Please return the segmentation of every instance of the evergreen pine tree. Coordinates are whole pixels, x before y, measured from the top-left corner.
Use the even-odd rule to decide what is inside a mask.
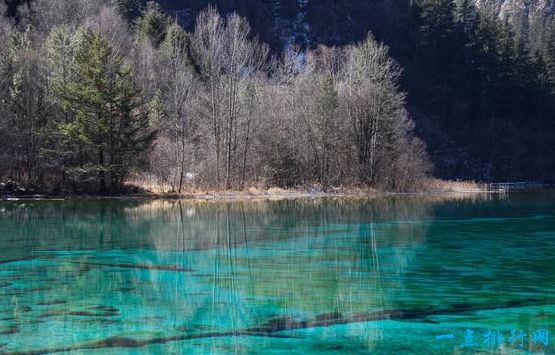
[[[551,26],[551,29],[548,33],[545,44],[543,50],[543,60],[545,67],[545,77],[550,85],[553,95],[555,95],[555,20]]]
[[[66,139],[71,142],[77,142],[83,150],[84,159],[78,167],[72,167],[70,173],[75,179],[98,182],[101,192],[116,191],[120,188],[130,170],[139,164],[143,153],[149,148],[153,133],[150,128],[147,109],[143,103],[143,97],[133,80],[131,68],[119,57],[113,54],[106,40],[95,34],[87,33],[72,68],[72,78],[65,82],[58,80],[53,83],[53,90],[57,98],[62,102],[62,106],[75,115],[75,121],[60,124],[59,127]]]
[[[163,13],[159,4],[153,1],[149,1],[146,6],[141,15],[136,22],[135,30],[139,38],[148,38],[155,47],[159,46],[164,40],[170,21],[168,17]]]

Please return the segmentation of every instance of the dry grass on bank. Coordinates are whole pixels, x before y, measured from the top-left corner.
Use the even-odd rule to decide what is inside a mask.
[[[277,187],[253,186],[247,187],[243,190],[233,189],[229,190],[223,189],[206,188],[187,186],[181,193],[173,192],[171,186],[162,186],[159,184],[146,182],[136,179],[126,181],[128,185],[135,186],[144,191],[147,191],[156,196],[163,197],[168,197],[194,199],[210,200],[214,199],[221,200],[264,199],[275,199],[305,197],[341,196],[352,195],[377,195],[378,191],[371,189],[348,189],[338,188],[323,190],[319,186],[309,187],[303,187],[288,189]]]
[[[212,189],[212,188],[204,189],[200,187],[186,186],[181,193],[173,192],[171,186],[159,184],[152,180],[135,178],[127,181],[128,184],[149,192],[156,196],[193,199],[214,200],[271,199],[306,197],[372,197],[388,195],[390,193],[367,187],[337,187],[325,189],[318,185],[306,186],[290,189],[285,189],[277,187],[255,186],[251,186],[241,190]],[[423,183],[421,189],[411,193],[420,194],[454,194],[483,193],[488,191],[487,185],[471,181],[454,181],[435,179],[429,179]]]
[[[487,192],[488,190],[487,185],[483,183],[479,183],[472,181],[440,180],[442,179],[430,179],[425,182],[423,187],[426,192],[451,193],[471,192],[474,193]]]

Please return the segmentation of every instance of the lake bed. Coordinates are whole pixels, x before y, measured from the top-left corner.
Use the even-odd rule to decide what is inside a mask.
[[[36,354],[66,351],[103,354],[246,353],[308,353],[437,354],[469,352],[496,353],[553,353],[555,340],[555,272],[555,194],[547,192],[473,196],[466,198],[396,196],[368,199],[322,198],[269,201],[98,200],[38,201],[0,201],[0,353]]]

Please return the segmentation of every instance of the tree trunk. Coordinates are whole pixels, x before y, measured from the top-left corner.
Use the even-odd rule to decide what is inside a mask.
[[[180,194],[182,191],[184,175],[185,154],[185,136],[184,132],[182,132],[181,137],[181,148],[180,171],[180,175],[178,191]]]
[[[245,139],[245,145],[243,155],[243,160],[241,176],[241,189],[244,189],[246,165],[249,139],[250,129],[251,120],[249,116],[249,120],[247,122],[247,127]]]
[[[99,173],[100,188],[100,192],[103,193],[107,193],[106,178],[104,170],[104,153],[103,148],[99,148],[99,162],[101,169]]]

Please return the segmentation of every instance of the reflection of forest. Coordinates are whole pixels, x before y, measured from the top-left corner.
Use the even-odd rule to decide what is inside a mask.
[[[298,322],[303,319],[318,324],[396,308],[396,299],[404,288],[401,276],[420,245],[425,242],[427,223],[446,202],[441,199],[414,197],[391,197],[382,199],[311,199],[233,202],[160,200],[152,201],[44,201],[0,204],[0,261],[38,255],[38,263],[0,263],[0,281],[19,285],[0,290],[0,303],[5,314],[18,314],[6,327],[17,325],[17,332],[45,332],[44,336],[64,340],[63,330],[56,327],[36,329],[28,322],[32,319],[44,322],[64,320],[66,325],[80,329],[96,322],[103,327],[95,336],[100,339],[122,331],[144,339],[157,338],[152,332],[161,330],[166,334],[193,334],[233,330],[286,328],[306,324]],[[473,201],[457,201],[458,208]]]
[[[268,238],[285,237],[284,232],[292,234],[302,232],[304,227],[312,227],[329,223],[365,223],[372,219],[418,219],[429,214],[430,203],[417,199],[389,198],[370,200],[364,202],[349,200],[289,200],[269,202],[261,201],[229,202],[170,201],[162,200],[145,201],[139,200],[132,201],[88,200],[5,202],[0,202],[0,247],[13,253],[34,250],[82,250],[144,247],[162,249],[196,249],[222,245],[242,243],[247,233],[249,240],[263,240]],[[279,236],[274,235],[276,230],[280,231]]]
[[[361,200],[351,199],[305,199],[274,201],[251,201],[235,202],[159,200],[87,200],[0,202],[0,250],[9,250],[11,254],[33,250],[108,250],[116,248],[152,248],[164,250],[186,250],[208,248],[220,245],[232,245],[244,243],[247,237],[249,241],[264,240],[275,240],[305,234],[307,228],[318,233],[326,233],[326,226],[336,224],[366,223],[383,220],[415,220],[432,218],[433,206],[442,202],[445,198],[399,197]],[[399,225],[399,229],[412,228]],[[0,260],[7,256],[2,254]]]

